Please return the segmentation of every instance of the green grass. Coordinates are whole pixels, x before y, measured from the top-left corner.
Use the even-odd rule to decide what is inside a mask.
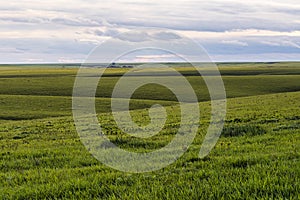
[[[300,65],[289,67],[280,67],[276,66],[272,67],[248,67],[242,68],[237,66],[231,67],[221,65],[220,70],[223,75],[223,79],[226,89],[227,97],[232,98],[237,97],[276,93],[294,91],[300,91],[300,86],[299,82],[300,76]],[[4,70],[0,70],[0,94],[13,95],[26,95],[49,96],[71,96],[72,94],[74,81],[76,76],[77,68],[66,69],[62,68],[47,68],[43,69],[37,68],[28,68],[14,69],[10,70],[5,67]],[[97,92],[96,97],[110,98],[113,90],[114,86],[126,69],[109,69],[101,80]],[[175,101],[175,97],[170,91],[163,87],[150,85],[151,86],[145,86],[136,92],[132,98],[141,99],[168,100]],[[187,79],[193,87],[198,97],[199,101],[208,101],[210,98],[205,84],[202,78],[194,71],[189,68],[181,68],[177,69],[185,75]],[[176,82],[176,77],[168,77],[169,82]],[[135,76],[130,79],[135,79]],[[150,78],[145,76],[145,79]],[[280,75],[277,73],[283,73]]]
[[[48,96],[26,95],[0,95],[0,109],[1,111],[0,116],[0,120],[23,120],[40,119],[50,117],[68,116],[72,116],[72,98],[65,96]],[[132,99],[130,108],[134,110],[135,109],[150,108],[154,103],[158,103],[164,106],[176,105],[176,102],[168,101],[158,101],[146,100]],[[111,102],[110,98],[96,98],[96,108],[97,112],[102,113],[110,112]]]
[[[267,133],[255,135],[248,132],[241,136],[221,137],[217,145],[207,159],[201,160],[197,158],[207,121],[208,114],[204,115],[201,122],[202,126],[194,143],[183,157],[170,166],[157,172],[142,174],[136,174],[124,173],[113,170],[101,164],[90,155],[81,143],[74,129],[71,117],[50,118],[34,120],[8,122],[1,124],[1,154],[0,173],[3,198],[22,199],[35,198],[106,198],[110,199],[119,198],[125,199],[174,198],[178,199],[193,198],[242,198],[283,198],[294,199],[298,198],[300,188],[299,181],[299,149],[300,129],[295,127],[291,129],[276,129],[291,124],[299,124],[297,108],[299,108],[300,92],[232,99],[228,103],[229,108],[226,126],[254,126],[262,127]],[[171,134],[161,134],[158,138],[147,141],[137,140],[128,140],[124,135],[122,144],[119,140],[113,140],[123,148],[144,151],[144,147],[155,149],[160,147],[172,138]],[[202,110],[209,110],[209,104],[201,103]],[[137,110],[132,113],[137,115],[144,110]],[[112,131],[111,138],[116,138],[115,131]],[[260,104],[264,105],[264,109],[257,110]],[[283,112],[281,106],[285,107]]]
[[[158,171],[140,174],[125,173],[111,169],[97,161],[85,148],[76,132],[72,116],[70,95],[76,69],[49,68],[44,70],[32,67],[26,70],[10,66],[0,72],[0,190],[0,199],[246,199],[300,199],[300,187],[300,108],[299,67],[294,63],[273,63],[255,64],[244,63],[240,64],[221,64],[221,69],[233,71],[223,77],[229,98],[225,127],[219,141],[207,158],[199,159],[198,154],[209,123],[210,107],[203,85],[198,85],[199,77],[189,74],[185,74],[199,95],[201,114],[200,127],[193,143],[182,157],[171,165]],[[149,120],[147,109],[156,102],[167,107],[168,120],[160,134],[145,140],[128,136],[117,128],[110,113],[110,98],[102,98],[110,95],[110,89],[118,78],[120,71],[111,71],[103,82],[105,90],[99,92],[96,105],[98,116],[104,131],[115,144],[130,151],[145,152],[161,148],[172,140],[178,129],[180,112],[172,94],[167,92],[163,87],[152,88],[143,87],[135,94],[136,99],[131,101],[131,114],[134,121],[140,124],[147,124]],[[248,70],[259,71],[261,68],[268,68],[268,74],[250,75]],[[279,76],[275,68],[283,70]],[[193,70],[183,69],[189,73]],[[291,72],[283,71],[290,68]],[[245,66],[245,71],[239,69]]]

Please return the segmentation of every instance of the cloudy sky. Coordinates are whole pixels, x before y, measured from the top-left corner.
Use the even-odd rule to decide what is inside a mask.
[[[117,36],[124,32],[145,27],[160,28],[168,29],[192,39],[204,47],[213,61],[269,61],[300,60],[300,0],[254,0],[250,1],[234,0],[161,0],[157,1],[141,0],[113,0],[109,1],[93,0],[54,0],[50,1],[24,0],[12,0],[8,1],[0,0],[0,63],[18,63],[67,62],[83,62],[91,50],[104,41]]]

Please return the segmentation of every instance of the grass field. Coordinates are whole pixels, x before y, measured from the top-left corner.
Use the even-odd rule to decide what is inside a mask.
[[[223,132],[216,146],[207,157],[199,160],[198,155],[210,118],[210,106],[208,93],[202,78],[198,76],[194,70],[182,67],[178,63],[178,70],[185,75],[197,94],[201,111],[200,127],[193,143],[182,157],[171,165],[158,171],[139,174],[119,172],[106,166],[95,159],[82,144],[76,131],[72,116],[72,89],[77,70],[75,66],[0,66],[0,199],[202,199],[300,199],[300,63],[220,63],[219,67],[222,74],[228,98],[227,115]],[[97,92],[96,109],[104,131],[117,146],[130,151],[145,152],[161,148],[170,142],[178,129],[178,118],[180,111],[174,95],[166,88],[155,85],[141,87],[133,96],[130,107],[132,117],[137,123],[144,124],[149,121],[147,109],[154,104],[166,106],[169,118],[161,133],[148,139],[140,139],[129,136],[119,130],[112,119],[110,111],[110,98],[114,84],[126,70],[109,69],[102,80]]]

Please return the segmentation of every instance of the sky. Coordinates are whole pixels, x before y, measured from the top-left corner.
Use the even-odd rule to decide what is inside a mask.
[[[246,61],[300,61],[300,0],[254,0],[250,1],[234,0],[152,0],[113,0],[109,1],[91,0],[54,0],[50,1],[24,0],[12,0],[8,1],[0,0],[0,63],[82,63],[95,47],[112,38],[122,39],[122,33],[146,27],[161,29],[167,29],[168,38],[173,32],[191,39],[204,48],[212,60],[217,62]],[[132,36],[130,42],[135,43],[134,39],[139,39],[145,35]],[[157,55],[145,55],[146,57],[155,59]],[[161,33],[159,37],[163,40],[167,34]],[[108,52],[114,50],[108,48]]]

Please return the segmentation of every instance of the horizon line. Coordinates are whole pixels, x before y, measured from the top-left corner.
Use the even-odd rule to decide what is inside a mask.
[[[127,64],[138,64],[157,63],[172,63],[176,64],[185,63],[285,63],[300,62],[300,60],[271,60],[267,61],[221,61],[203,62],[198,61],[192,62],[177,62],[173,61],[155,62],[120,62],[115,64],[122,64],[126,65]],[[113,64],[111,63],[89,63],[71,62],[66,63],[58,62],[38,62],[34,63],[24,62],[18,62],[12,63],[14,62],[5,63],[1,63],[0,61],[0,66],[3,65],[74,65],[93,64]]]

